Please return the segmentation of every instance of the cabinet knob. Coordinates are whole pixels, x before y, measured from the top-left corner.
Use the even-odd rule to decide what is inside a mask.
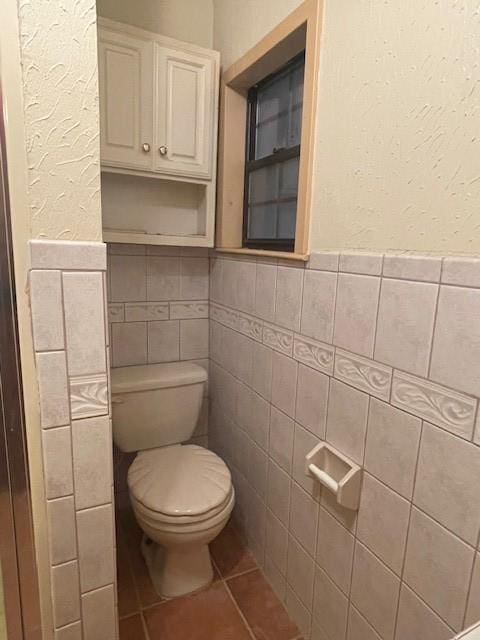
[[[160,155],[164,156],[166,155],[168,150],[166,146],[163,145],[159,147],[159,151]]]
[[[150,150],[150,144],[148,143],[143,143],[142,147],[143,151],[143,152],[148,153]]]

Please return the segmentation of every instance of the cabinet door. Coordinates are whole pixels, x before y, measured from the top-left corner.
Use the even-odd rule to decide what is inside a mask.
[[[101,163],[105,165],[129,167],[151,171],[153,163],[153,115],[152,111],[153,91],[153,43],[125,34],[99,28],[99,76],[100,100]]]
[[[210,177],[212,161],[212,140],[215,79],[215,60],[210,58],[157,45],[156,50],[156,74],[157,78],[155,108],[155,170],[166,173],[205,178]]]

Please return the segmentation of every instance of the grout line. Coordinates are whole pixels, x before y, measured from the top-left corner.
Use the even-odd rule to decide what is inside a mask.
[[[418,445],[415,468],[412,485],[412,494],[410,502],[410,508],[404,550],[400,575],[400,579],[398,597],[394,622],[394,634],[396,634],[400,608],[400,601],[402,585],[405,584],[404,578],[407,556],[408,546],[411,530],[412,516],[414,505],[413,501],[414,499],[415,489],[419,465],[421,447],[422,443],[424,427],[424,422],[422,419]]]
[[[375,355],[377,338],[379,321],[380,311],[381,298],[383,286],[383,277],[379,275],[379,288],[377,300],[377,305],[375,317],[375,324],[373,338],[372,353],[370,357],[371,361],[375,361]],[[382,273],[383,271],[383,257],[382,259]]]
[[[64,336],[64,353],[66,372],[68,407],[70,422],[69,428],[70,434],[70,454],[72,466],[72,484],[73,494],[75,542],[77,569],[77,579],[80,604],[80,620],[83,633],[84,622],[81,579],[80,570],[80,559],[79,536],[77,501],[75,475],[75,469],[73,439],[73,421],[71,401],[70,385],[71,375],[70,377],[68,358],[68,346],[65,311],[65,299],[64,292],[65,284],[63,274],[63,269],[60,272],[60,285],[62,320]],[[49,554],[50,572],[50,576],[52,573],[52,563],[51,554]],[[114,556],[113,561],[113,568],[116,569],[116,559]],[[44,468],[44,479],[46,477]],[[103,278],[102,280],[102,289],[103,287]]]
[[[220,579],[224,581],[228,581],[248,574],[253,572],[259,570],[259,566],[257,564],[256,566],[250,569],[237,573],[227,576],[222,576],[222,574],[220,574]],[[250,548],[248,550],[251,552]]]
[[[462,629],[466,628],[466,622],[470,601],[473,580],[477,561],[476,562],[477,556],[476,550],[473,557],[472,567],[468,584],[468,588],[465,606],[464,614],[462,618]]]
[[[428,361],[426,375],[430,380],[432,366],[433,354],[435,339],[435,335],[437,327],[439,308],[440,295],[441,291],[441,286],[437,284],[437,290],[436,295],[432,326],[432,334],[431,339],[429,343],[429,348]]]
[[[226,581],[222,581],[225,588],[230,599],[238,613],[244,625],[252,640],[256,640],[255,636],[248,622],[236,601]]]
[[[139,615],[141,620],[144,633],[145,637],[145,640],[150,640],[150,636],[148,626],[144,616],[144,615],[142,610]]]

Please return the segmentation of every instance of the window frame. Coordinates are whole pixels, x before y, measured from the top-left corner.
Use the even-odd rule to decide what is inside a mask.
[[[285,258],[304,261],[308,259],[314,171],[313,160],[315,136],[316,105],[320,58],[320,47],[323,7],[323,0],[306,0],[258,43],[223,73],[221,83],[216,222],[216,247],[218,251]],[[243,224],[246,138],[248,106],[248,89],[282,67],[302,51],[305,51],[304,83],[296,224],[294,251],[274,251],[243,246]]]
[[[255,160],[256,144],[256,128],[257,124],[258,90],[265,85],[289,71],[298,67],[301,60],[304,71],[305,65],[305,50],[296,55],[284,65],[260,81],[248,90],[247,99],[247,116],[244,187],[242,242],[242,247],[253,249],[264,249],[274,251],[294,252],[295,246],[295,233],[293,239],[284,239],[262,238],[256,239],[248,238],[249,208],[249,189],[250,185],[249,178],[252,172],[264,167],[273,166],[294,158],[300,158],[301,144],[280,149],[267,156]],[[297,179],[297,196],[295,200],[296,206],[298,201],[298,177]],[[303,91],[302,93],[302,111],[303,109]]]

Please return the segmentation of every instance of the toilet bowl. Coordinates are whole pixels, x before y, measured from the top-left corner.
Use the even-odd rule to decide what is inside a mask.
[[[228,520],[235,502],[235,495],[229,470],[221,458],[214,453],[200,446],[181,443],[190,438],[194,431],[201,407],[206,374],[202,367],[189,363],[172,363],[163,365],[146,365],[112,370],[113,437],[116,444],[122,451],[139,451],[130,467],[127,480],[132,507],[138,523],[144,533],[141,549],[155,588],[162,597],[175,597],[196,591],[208,585],[214,577],[208,545],[222,531]]]
[[[174,446],[138,453],[128,472],[128,483],[132,506],[138,523],[145,534],[142,543],[142,551],[154,585],[158,593],[164,597],[174,597],[198,590],[211,582],[213,574],[208,545],[221,532],[228,520],[234,504],[234,494],[230,473],[224,462],[212,452],[196,445]]]

